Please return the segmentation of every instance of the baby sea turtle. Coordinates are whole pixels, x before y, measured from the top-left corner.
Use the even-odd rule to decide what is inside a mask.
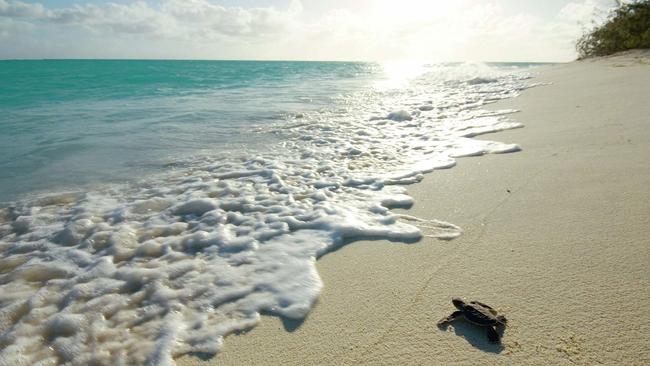
[[[487,327],[487,333],[489,341],[496,343],[500,341],[500,337],[495,328],[497,326],[505,326],[507,321],[505,317],[501,315],[497,315],[497,311],[491,307],[483,303],[476,301],[472,301],[468,303],[459,298],[453,298],[452,302],[458,310],[454,312],[449,316],[442,319],[438,322],[438,326],[445,326],[446,324],[459,319],[464,319],[472,323],[480,326]]]

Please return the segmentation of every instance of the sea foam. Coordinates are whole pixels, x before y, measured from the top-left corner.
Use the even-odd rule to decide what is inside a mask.
[[[527,85],[523,75],[491,73],[482,77],[450,67],[441,70],[433,68],[402,89],[376,89],[342,97],[335,102],[346,107],[307,114],[297,113],[283,121],[259,129],[283,137],[280,145],[246,157],[208,156],[183,162],[176,170],[127,186],[114,186],[87,192],[56,194],[13,203],[0,211],[0,365],[63,364],[174,364],[173,357],[190,352],[217,353],[226,335],[256,326],[264,312],[294,319],[305,318],[324,286],[315,268],[316,258],[352,239],[369,238],[415,241],[425,235],[449,240],[459,235],[462,229],[450,223],[396,214],[389,209],[414,204],[403,185],[420,181],[425,173],[454,166],[456,157],[517,151],[518,145],[470,139],[474,136],[522,126],[504,117],[513,110],[487,111],[478,108],[484,104],[513,96]],[[451,69],[461,75],[448,76]]]

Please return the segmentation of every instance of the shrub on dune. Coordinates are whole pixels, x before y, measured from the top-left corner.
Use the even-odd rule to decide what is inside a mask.
[[[612,11],[604,24],[593,29],[581,37],[577,42],[576,46],[580,59],[595,56],[603,56],[626,50],[640,48],[650,48],[650,0],[643,0],[626,3],[619,0],[617,8]]]

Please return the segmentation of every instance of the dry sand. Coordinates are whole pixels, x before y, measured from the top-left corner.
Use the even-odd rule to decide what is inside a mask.
[[[408,213],[419,217],[441,219],[464,227],[464,236],[449,242],[426,238],[414,244],[367,241],[354,243],[321,258],[316,264],[326,286],[317,305],[303,324],[283,324],[279,318],[264,317],[261,325],[246,334],[226,337],[223,352],[210,360],[188,355],[178,360],[179,365],[331,365],[401,365],[489,364],[536,365],[650,365],[650,119],[650,55],[635,51],[621,56],[557,65],[542,69],[537,81],[554,83],[526,90],[520,97],[495,104],[492,108],[515,108],[523,111],[511,117],[526,124],[525,128],[482,137],[521,144],[523,152],[460,159],[456,168],[430,173],[422,183],[408,187],[417,202]],[[488,343],[484,331],[460,322],[443,332],[434,323],[452,311],[451,296],[482,300],[507,314],[510,323],[504,335],[502,348]]]

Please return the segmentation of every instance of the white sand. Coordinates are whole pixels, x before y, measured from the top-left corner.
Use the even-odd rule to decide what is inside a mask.
[[[537,80],[554,84],[526,90],[520,98],[499,102],[493,108],[515,108],[523,111],[512,117],[524,123],[526,128],[499,133],[495,140],[520,143],[524,151],[512,154],[461,159],[456,168],[430,173],[422,183],[408,187],[417,204],[408,213],[419,217],[442,219],[464,227],[465,234],[450,242],[426,239],[412,245],[379,241],[353,243],[318,260],[318,270],[326,285],[319,302],[305,323],[283,325],[279,318],[265,317],[262,324],[247,334],[228,336],[222,353],[208,360],[189,355],[177,360],[180,365],[372,364],[377,365],[509,364],[556,365],[650,365],[650,181],[650,53],[633,52],[620,56],[546,67]],[[501,347],[488,344],[484,331],[461,323],[441,332],[434,323],[452,311],[451,296],[481,300],[502,310],[510,321]]]

